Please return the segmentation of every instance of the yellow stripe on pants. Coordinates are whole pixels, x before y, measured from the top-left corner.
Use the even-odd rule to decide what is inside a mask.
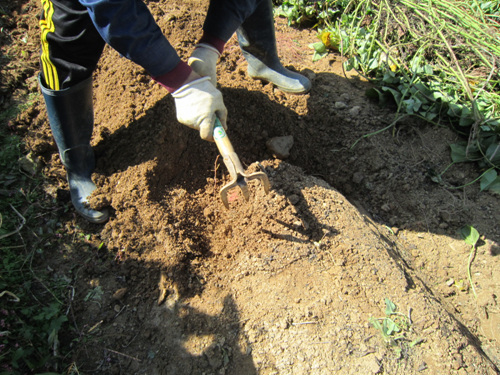
[[[41,56],[41,61],[45,82],[49,89],[55,90],[59,90],[59,81],[57,71],[50,59],[49,46],[47,39],[48,33],[54,32],[55,28],[52,18],[54,11],[52,0],[41,0],[44,13],[44,17],[39,22],[41,30],[41,47],[42,51]]]

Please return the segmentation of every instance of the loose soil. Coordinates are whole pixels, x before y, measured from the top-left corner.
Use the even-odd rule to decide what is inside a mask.
[[[254,171],[262,167],[270,177],[271,191],[266,195],[259,183],[251,183],[248,203],[236,191],[230,195],[230,209],[224,209],[218,192],[230,179],[214,144],[201,140],[196,132],[176,122],[173,99],[138,66],[106,48],[94,77],[95,127],[92,143],[99,159],[94,179],[99,187],[91,204],[110,207],[113,215],[105,225],[91,225],[73,213],[64,172],[52,138],[41,96],[9,126],[23,137],[29,152],[40,159],[47,180],[44,189],[54,203],[47,215],[57,216],[60,229],[71,241],[47,243],[45,261],[55,277],[64,277],[74,287],[68,314],[77,336],[72,344],[73,362],[82,374],[497,374],[500,366],[500,213],[498,196],[479,191],[478,183],[463,186],[481,174],[475,165],[454,165],[443,175],[446,185],[434,183],[430,178],[450,165],[449,145],[460,138],[452,131],[406,118],[389,130],[369,136],[394,121],[394,108],[381,108],[364,95],[370,84],[356,73],[342,71],[342,57],[333,54],[313,64],[310,43],[317,41],[314,31],[289,28],[283,19],[275,20],[279,54],[285,66],[310,76],[314,86],[308,95],[290,95],[246,76],[246,63],[233,36],[218,63],[218,80],[229,113],[228,134],[245,168]],[[4,55],[18,56],[2,70],[2,100],[4,108],[26,93],[37,93],[39,4],[33,0],[11,2],[10,39],[2,47]],[[186,60],[201,33],[207,0],[158,0],[147,2],[160,27],[181,56]],[[397,306],[401,331],[386,340],[369,319],[385,317],[386,298]],[[465,225],[472,225],[482,234],[471,268],[476,299],[466,277],[470,248],[457,232]],[[292,135],[294,142],[289,157],[281,161],[265,146],[268,139]]]

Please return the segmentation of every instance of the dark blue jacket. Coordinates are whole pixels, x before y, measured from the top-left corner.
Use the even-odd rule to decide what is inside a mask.
[[[78,0],[81,4],[87,8],[90,16],[97,30],[105,41],[122,55],[143,67],[153,76],[158,76],[170,71],[181,61],[178,54],[168,41],[155,21],[149,10],[142,0]]]

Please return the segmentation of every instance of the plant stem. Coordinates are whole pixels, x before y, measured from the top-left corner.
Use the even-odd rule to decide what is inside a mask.
[[[350,148],[351,149],[353,149],[362,139],[370,137],[376,135],[385,131],[391,128],[399,121],[403,119],[409,115],[406,114],[397,118],[387,126],[374,132],[361,136]]]
[[[468,270],[468,276],[469,282],[471,286],[473,293],[476,299],[477,299],[477,296],[474,285],[472,281],[471,270],[471,266],[472,262],[475,257],[476,251],[476,246],[472,246],[472,248],[469,255],[468,263],[468,267],[467,272]]]

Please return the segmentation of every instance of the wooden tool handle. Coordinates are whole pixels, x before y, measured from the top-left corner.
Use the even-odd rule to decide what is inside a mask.
[[[219,119],[216,116],[215,125],[213,131],[213,137],[216,144],[220,152],[223,157],[227,156],[235,152],[233,147]]]

